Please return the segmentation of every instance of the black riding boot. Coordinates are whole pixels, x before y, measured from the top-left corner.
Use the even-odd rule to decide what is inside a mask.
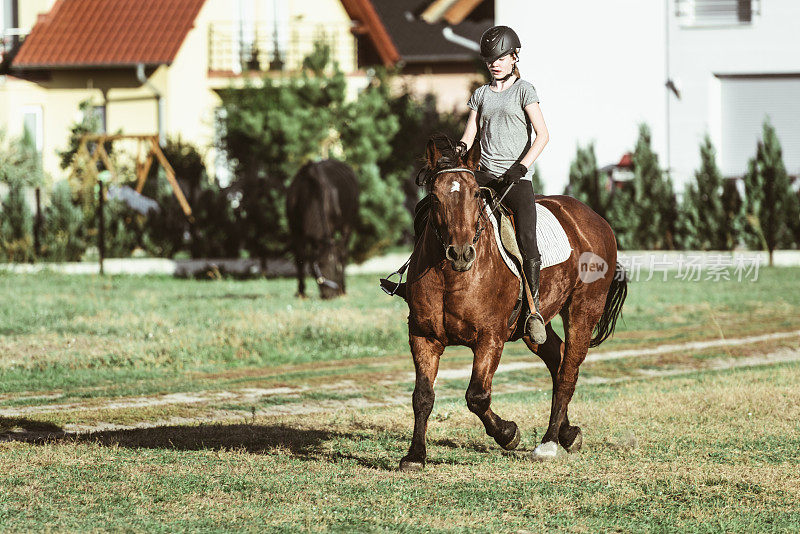
[[[539,309],[539,279],[541,260],[526,260],[524,263],[525,276],[528,282],[532,296],[533,303],[535,309],[531,310],[525,325],[525,333],[530,336],[533,342],[540,345],[546,341],[546,333],[544,321]]]
[[[515,185],[507,196],[505,203],[514,214],[517,234],[517,240],[523,260],[522,266],[526,280],[529,286],[533,302],[529,307],[532,307],[529,317],[524,316],[525,324],[524,332],[537,344],[543,344],[546,339],[545,325],[539,309],[539,276],[541,264],[541,258],[536,237],[536,208],[534,192],[530,182],[524,180]]]

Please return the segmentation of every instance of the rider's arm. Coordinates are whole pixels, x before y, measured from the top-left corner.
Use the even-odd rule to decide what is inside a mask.
[[[520,162],[524,166],[529,169],[542,152],[549,139],[549,133],[546,125],[538,102],[534,102],[526,106],[524,109],[530,120],[532,125],[535,138],[530,148]]]
[[[471,147],[476,136],[478,127],[477,124],[477,110],[472,109],[469,114],[466,125],[464,133],[460,141],[466,145],[466,149],[469,150]]]

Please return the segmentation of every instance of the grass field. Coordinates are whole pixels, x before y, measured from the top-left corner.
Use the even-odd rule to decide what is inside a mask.
[[[0,502],[0,530],[248,530],[537,531],[547,526],[578,531],[798,531],[800,520],[800,268],[762,269],[757,282],[633,282],[615,337],[589,353],[570,410],[571,420],[584,428],[584,450],[543,465],[527,458],[547,424],[551,392],[548,373],[521,343],[507,346],[495,384],[493,406],[502,417],[516,420],[524,434],[519,451],[501,452],[463,403],[472,353],[460,347],[446,350],[429,433],[429,463],[423,474],[401,474],[394,469],[408,446],[413,422],[410,401],[414,373],[408,348],[405,303],[382,295],[371,276],[350,279],[348,297],[331,302],[295,299],[292,280],[202,282],[159,278],[0,275]]]

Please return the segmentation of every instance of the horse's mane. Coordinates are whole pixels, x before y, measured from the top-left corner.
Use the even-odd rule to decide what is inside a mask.
[[[459,159],[456,153],[456,146],[450,138],[445,133],[435,133],[430,137],[429,142],[433,142],[436,148],[440,152],[440,156],[432,167],[427,160],[420,170],[417,176],[416,182],[418,186],[430,187],[437,172],[459,166]]]

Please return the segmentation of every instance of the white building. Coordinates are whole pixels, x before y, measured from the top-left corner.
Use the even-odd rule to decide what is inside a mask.
[[[718,163],[726,176],[740,176],[745,172],[748,159],[754,156],[764,117],[768,115],[781,141],[786,165],[790,175],[800,175],[800,0],[572,0],[564,3],[539,0],[496,0],[496,22],[514,27],[523,42],[520,66],[523,76],[535,84],[552,138],[539,162],[547,193],[562,192],[577,143],[595,142],[599,165],[615,162],[634,147],[639,123],[646,122],[652,130],[654,145],[663,167],[669,168],[679,191],[699,166],[699,146],[705,134],[710,134],[718,152]]]

